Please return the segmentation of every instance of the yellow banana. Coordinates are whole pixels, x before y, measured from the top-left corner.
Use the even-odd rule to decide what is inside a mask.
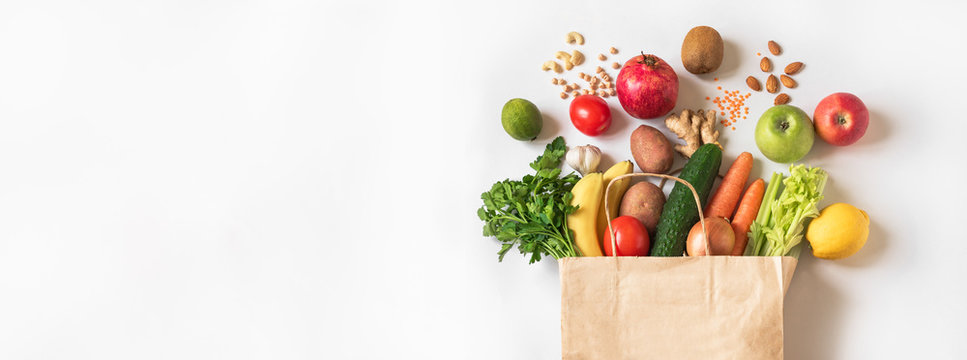
[[[571,191],[573,195],[571,204],[580,208],[567,216],[567,224],[574,234],[574,243],[582,256],[603,256],[599,238],[602,233],[598,235],[596,224],[604,189],[603,184],[603,175],[599,173],[592,173],[586,175],[575,184]]]
[[[608,198],[608,202],[612,219],[618,217],[618,211],[621,200],[624,194],[630,186],[630,178],[625,178],[614,183],[611,188]],[[615,164],[603,174],[603,186],[605,190],[609,183],[618,176],[632,173],[633,169],[633,165],[631,161],[626,160]],[[607,229],[607,222],[603,196],[602,198],[596,228],[600,240],[603,241],[603,236]]]

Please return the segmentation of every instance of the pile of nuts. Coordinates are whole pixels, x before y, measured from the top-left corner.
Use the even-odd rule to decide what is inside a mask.
[[[803,62],[794,62],[787,65],[784,69],[784,74],[780,74],[779,78],[772,74],[768,75],[765,82],[765,87],[766,91],[772,94],[778,93],[780,89],[780,83],[785,87],[791,89],[797,87],[798,83],[790,76],[799,73],[803,66]],[[748,76],[746,82],[750,89],[754,91],[760,91],[762,87],[758,79],[753,76]],[[760,70],[769,74],[773,68],[771,61],[768,57],[762,57],[760,61]],[[774,100],[774,105],[780,105],[789,103],[791,99],[788,94],[783,93],[779,93]],[[780,46],[774,41],[769,41],[768,46],[769,52],[773,55],[779,55],[782,51]],[[756,54],[761,57],[761,52]]]
[[[597,67],[593,75],[582,72],[578,74],[579,78],[587,83],[584,88],[576,82],[570,83],[564,78],[552,78],[551,83],[562,87],[560,99],[566,99],[570,96],[589,95],[595,95],[605,98],[616,95],[614,80],[601,65]],[[544,71],[553,71],[559,74],[572,70],[576,66],[583,65],[585,58],[584,54],[577,50],[572,50],[571,54],[565,51],[557,51],[554,57],[562,62],[560,63],[554,60],[544,62],[540,68]],[[566,42],[569,44],[584,45],[584,36],[576,32],[569,32],[566,37]],[[603,53],[598,53],[597,60],[604,62],[608,60],[608,56]],[[610,47],[607,52],[613,55],[619,54],[615,47]],[[613,62],[610,66],[614,69],[620,69],[621,65],[617,62]]]

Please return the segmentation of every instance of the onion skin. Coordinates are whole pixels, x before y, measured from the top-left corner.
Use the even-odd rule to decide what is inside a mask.
[[[719,217],[707,217],[705,222],[711,242],[710,247],[712,255],[730,255],[733,249],[735,242],[735,234],[729,222],[723,218]],[[706,256],[705,235],[702,230],[702,223],[698,221],[691,229],[688,235],[686,246],[686,251],[689,256]]]

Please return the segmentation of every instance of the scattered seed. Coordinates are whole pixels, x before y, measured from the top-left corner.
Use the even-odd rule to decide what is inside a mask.
[[[568,94],[564,92],[561,92],[560,94],[560,98],[562,99],[566,99],[568,96]]]
[[[598,54],[598,58],[600,61],[604,61],[608,59],[607,58],[604,54]]]
[[[557,78],[552,78],[552,84],[557,85],[558,85],[559,82]]]
[[[571,54],[570,63],[576,66],[579,65],[583,64],[583,63],[585,59],[584,54],[577,50],[573,50]]]
[[[605,70],[599,66],[596,69],[596,73],[600,73],[605,72]]]
[[[566,36],[566,42],[569,44],[573,44],[577,43],[579,45],[583,45],[584,43],[584,36],[579,33],[572,31],[573,32],[569,32]]]
[[[612,54],[618,54],[618,50],[614,47],[610,47],[609,52]]]
[[[747,76],[746,82],[750,89],[754,90],[755,91],[760,91],[761,89],[761,85],[759,81],[754,77],[753,76],[749,76],[748,78]]]
[[[782,94],[777,95],[774,101],[775,106],[776,105],[781,105],[788,104],[791,100],[790,96],[784,93],[780,93]]]
[[[766,89],[769,93],[773,93],[774,94],[778,92],[779,88],[779,84],[778,80],[775,76],[770,74],[766,81]]]
[[[617,95],[616,94],[615,88],[614,90],[613,88],[609,90],[609,95],[613,96]]]
[[[796,81],[792,78],[784,74],[783,73],[780,77],[781,82],[785,87],[790,88],[794,88],[798,85]]]
[[[768,57],[763,57],[760,61],[760,69],[764,72],[770,72],[772,68],[771,62]]]
[[[724,97],[715,97],[712,101],[718,109],[718,113],[725,118],[719,121],[723,126],[730,126],[737,122],[741,116],[743,111],[748,112],[748,108],[745,104],[745,100],[751,95],[750,93],[740,94],[739,90],[724,90]]]
[[[614,69],[619,69],[621,67],[619,63],[615,62],[613,63],[612,63],[611,67]]]
[[[563,69],[560,64],[555,61],[551,60],[553,61],[547,61],[543,63],[541,69],[544,71],[550,71],[552,70],[557,73],[562,73]]]
[[[784,72],[788,75],[793,75],[801,71],[803,64],[802,62],[793,62],[785,67]]]
[[[774,41],[769,40],[768,44],[768,48],[770,52],[774,55],[779,55],[781,52],[781,47]]]

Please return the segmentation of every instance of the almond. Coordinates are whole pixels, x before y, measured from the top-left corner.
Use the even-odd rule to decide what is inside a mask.
[[[771,62],[768,57],[763,57],[760,62],[760,69],[764,72],[770,72],[772,68]]]
[[[769,40],[768,44],[768,48],[770,52],[774,55],[779,55],[781,52],[781,47],[774,41]]]
[[[790,96],[784,93],[780,93],[782,94],[777,95],[774,101],[775,106],[776,105],[782,105],[787,104],[791,101]]]
[[[793,75],[801,71],[803,64],[802,62],[793,62],[785,67],[784,72],[789,75]]]
[[[760,91],[761,89],[761,85],[759,81],[754,77],[753,76],[749,76],[748,78],[747,76],[746,82],[750,89],[754,90],[755,91]]]
[[[797,82],[795,80],[788,76],[783,74],[784,75],[780,75],[780,79],[783,86],[787,88],[794,88],[797,86]]]
[[[766,90],[770,93],[774,93],[778,92],[779,84],[778,79],[773,75],[769,75],[769,76],[766,81]]]

